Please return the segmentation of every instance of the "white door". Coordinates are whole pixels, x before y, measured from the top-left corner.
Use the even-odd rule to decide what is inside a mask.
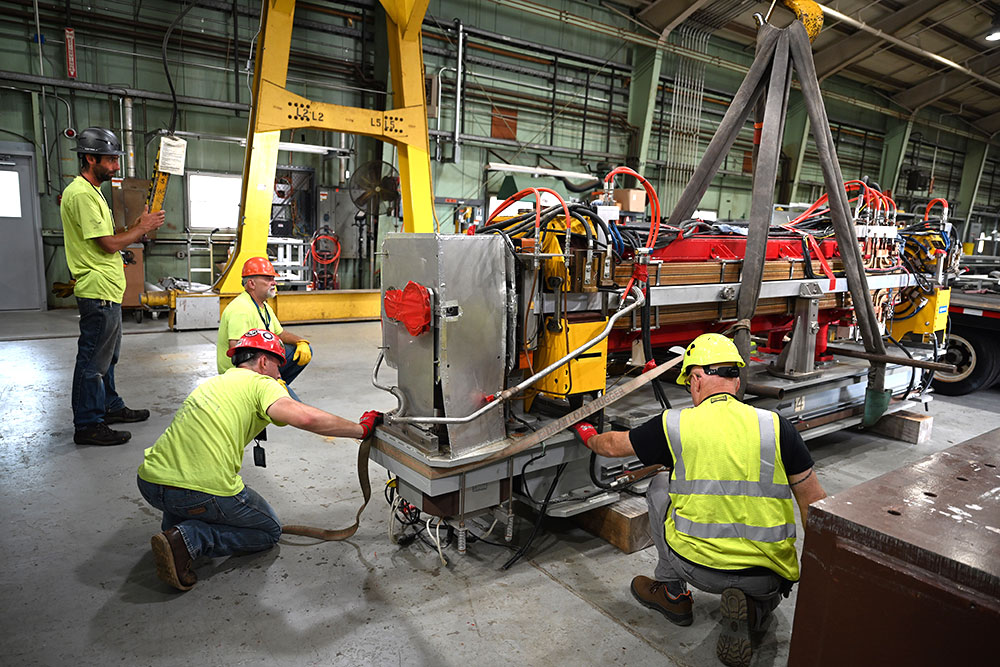
[[[45,284],[39,211],[39,201],[36,187],[33,150],[30,144],[19,144],[0,142],[0,259],[0,311],[15,310],[44,309],[46,305]]]

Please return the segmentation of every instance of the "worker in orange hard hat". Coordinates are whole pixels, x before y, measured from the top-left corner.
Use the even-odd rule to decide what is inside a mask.
[[[234,366],[227,353],[247,330],[255,328],[267,330],[276,335],[284,345],[287,359],[280,369],[280,378],[289,385],[312,359],[312,349],[308,340],[290,332],[282,327],[266,299],[275,297],[277,290],[276,281],[278,275],[270,261],[265,257],[252,257],[245,262],[242,269],[242,280],[245,291],[231,301],[222,313],[217,339],[217,371],[221,374]],[[299,398],[289,387],[291,398]]]

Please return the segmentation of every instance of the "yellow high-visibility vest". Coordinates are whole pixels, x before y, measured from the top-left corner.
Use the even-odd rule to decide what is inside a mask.
[[[666,541],[676,553],[692,562],[715,569],[730,570],[763,566],[792,581],[798,581],[799,570],[795,545],[795,524],[792,494],[781,458],[778,417],[775,413],[745,405],[729,394],[710,396],[695,408],[666,410],[662,418],[664,430],[674,462],[670,486],[671,503],[664,523]]]

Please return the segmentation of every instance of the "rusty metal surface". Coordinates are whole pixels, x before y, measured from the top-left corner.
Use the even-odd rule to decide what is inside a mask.
[[[1000,433],[997,429],[816,503],[816,515],[810,510],[810,529],[814,521],[818,530],[836,528],[839,535],[868,546],[874,546],[932,572],[946,574],[952,580],[1000,598],[1000,467]]]
[[[994,654],[993,639],[1000,623],[1000,428],[813,504],[809,511],[789,665],[884,664],[976,664]]]

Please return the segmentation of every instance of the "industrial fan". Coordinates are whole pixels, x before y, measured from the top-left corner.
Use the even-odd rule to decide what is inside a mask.
[[[380,161],[369,161],[359,166],[351,176],[347,185],[350,198],[359,211],[355,221],[359,224],[359,258],[368,260],[368,287],[373,289],[375,282],[374,248],[378,234],[379,217],[397,210],[400,197],[399,173],[391,164]],[[361,277],[361,261],[356,266],[359,282]]]
[[[352,201],[358,209],[377,216],[389,213],[399,201],[400,192],[398,171],[390,164],[382,161],[370,161],[361,165],[351,176],[348,182],[349,193]]]

